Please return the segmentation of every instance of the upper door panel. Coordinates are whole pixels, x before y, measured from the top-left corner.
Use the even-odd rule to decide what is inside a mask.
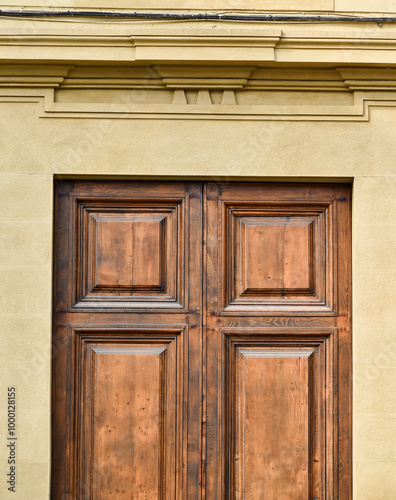
[[[157,183],[107,183],[107,192],[100,183],[76,184],[65,196],[70,198],[69,232],[74,245],[70,248],[69,270],[71,278],[65,300],[69,307],[92,310],[102,309],[143,310],[185,310],[187,306],[186,285],[188,278],[188,231],[189,195],[196,196],[200,188],[198,184],[173,183],[168,185]]]
[[[219,264],[219,294],[217,307],[220,314],[253,315],[262,314],[337,315],[337,283],[336,206],[341,197],[333,187],[324,185],[315,187],[267,185],[228,185],[219,189],[217,185],[211,183],[208,187],[208,208],[219,215],[219,229],[212,227],[208,238],[218,237],[217,249]],[[213,218],[209,223],[217,224]]]

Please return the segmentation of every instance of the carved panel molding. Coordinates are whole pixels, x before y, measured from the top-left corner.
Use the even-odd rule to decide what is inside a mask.
[[[183,229],[184,211],[183,198],[178,199],[144,198],[107,199],[98,197],[84,200],[76,199],[76,203],[77,267],[80,271],[76,277],[75,307],[166,308],[183,307],[184,287],[183,264],[184,252],[184,236]]]
[[[295,310],[314,311],[325,311],[329,312],[333,310],[333,292],[334,286],[332,282],[334,259],[332,248],[333,215],[331,203],[305,204],[291,204],[279,202],[263,203],[223,202],[224,239],[223,260],[224,290],[228,292],[223,297],[223,312],[247,311],[254,312]]]
[[[182,444],[183,380],[183,330],[172,328],[162,329],[156,327],[152,329],[85,330],[73,332],[75,347],[74,363],[76,375],[74,419],[78,437],[74,452],[75,468],[75,494],[80,498],[114,495],[121,499],[131,498],[129,488],[132,475],[147,495],[157,498],[175,498],[180,495],[181,481],[181,462],[184,452]],[[147,462],[157,465],[147,469]],[[93,474],[93,470],[101,470],[102,474]]]
[[[283,491],[292,492],[296,498],[333,498],[337,471],[333,469],[332,456],[334,445],[334,407],[328,396],[334,389],[334,374],[330,368],[337,355],[335,351],[337,332],[291,330],[277,331],[234,328],[222,330],[223,358],[225,375],[224,416],[226,425],[225,438],[225,459],[226,475],[231,478],[225,488],[239,490],[243,497],[247,492],[255,497],[273,488],[275,492],[280,484]],[[284,467],[277,467],[272,459],[275,449]],[[260,468],[255,467],[260,462]]]

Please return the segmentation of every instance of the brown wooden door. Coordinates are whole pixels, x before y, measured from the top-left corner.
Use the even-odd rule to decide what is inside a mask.
[[[167,182],[112,182],[62,181],[56,183],[55,248],[52,474],[52,496],[53,500],[164,499],[351,499],[351,348],[350,325],[350,187],[342,185]]]
[[[278,500],[351,499],[351,457],[350,427],[351,423],[350,250],[350,188],[343,185],[323,185],[235,184],[223,185],[207,184],[205,193],[206,285],[206,307],[204,373],[206,444],[204,462],[206,466],[206,498]]]

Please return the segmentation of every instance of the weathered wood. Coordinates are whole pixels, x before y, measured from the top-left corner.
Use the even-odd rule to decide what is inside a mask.
[[[205,456],[206,476],[205,493],[207,499],[230,498],[290,499],[299,498],[351,498],[351,360],[350,297],[351,276],[350,187],[345,185],[233,183],[223,184],[208,183],[205,205],[206,266],[204,270],[206,279],[205,374]]]
[[[53,385],[52,498],[57,500],[127,498],[146,499],[199,498],[201,485],[201,451],[202,333],[201,326],[202,274],[201,183],[109,182],[63,181],[56,184],[54,332]]]
[[[351,499],[351,268],[350,189],[348,185],[172,182],[58,181],[55,194],[55,249],[54,272],[52,499],[102,500],[111,498],[211,500],[253,498],[268,499]]]

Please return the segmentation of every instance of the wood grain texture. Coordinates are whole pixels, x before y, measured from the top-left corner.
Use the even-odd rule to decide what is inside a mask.
[[[186,213],[183,196],[178,198],[151,197],[147,199],[132,192],[129,198],[124,197],[117,199],[109,197],[74,198],[75,208],[75,226],[76,230],[75,251],[77,258],[74,307],[81,308],[91,307],[140,309],[155,308],[182,308],[185,295],[184,264],[184,220]]]
[[[92,432],[93,475],[92,482],[92,497],[99,499],[131,497],[130,480],[133,476],[134,490],[132,497],[139,499],[175,497],[174,483],[167,489],[164,480],[167,476],[166,465],[172,475],[176,450],[172,450],[170,463],[165,456],[164,443],[174,442],[170,431],[176,427],[174,421],[165,431],[164,418],[165,408],[176,404],[174,390],[169,396],[170,402],[164,400],[165,389],[164,372],[164,348],[154,348],[148,349],[121,347],[115,348],[92,348],[95,353],[95,371],[92,383],[93,396],[96,400],[93,415],[95,426]],[[87,443],[82,443],[83,449]]]
[[[76,334],[76,370],[79,382],[75,390],[78,401],[76,416],[79,454],[77,458],[77,484],[84,484],[92,499],[125,498],[145,499],[150,498],[162,499],[179,497],[182,448],[182,428],[181,415],[183,388],[179,386],[183,369],[181,353],[183,349],[183,332],[161,331],[143,331],[110,332],[103,333],[83,331]],[[77,493],[82,496],[81,488]]]
[[[162,258],[166,251],[166,243],[164,231],[165,217],[160,216],[144,217],[102,217],[95,218],[96,226],[95,231],[96,239],[92,257],[93,273],[93,289],[102,289],[145,290],[164,289],[164,284],[163,276],[164,272]]]
[[[224,466],[226,479],[224,485],[227,498],[327,498],[332,498],[332,453],[334,442],[332,435],[334,423],[333,417],[334,409],[332,400],[327,397],[334,392],[334,383],[329,362],[334,351],[334,338],[335,332],[315,329],[234,329],[222,329],[223,343],[222,357],[226,376],[224,383],[224,408],[222,412],[226,421]]]
[[[55,193],[54,325],[53,329],[52,470],[51,495],[52,500],[91,500],[112,498],[209,500],[253,498],[305,498],[326,500],[351,498],[351,191],[348,185],[115,181],[58,181]]]
[[[204,454],[206,475],[205,494],[207,499],[277,498],[352,499],[351,482],[351,272],[350,187],[342,185],[233,183],[223,184],[209,183],[206,187],[205,263],[206,317],[205,322],[204,395],[206,402],[204,418]]]
[[[334,310],[333,296],[334,280],[334,259],[332,241],[334,224],[331,198],[308,202],[304,199],[296,200],[292,203],[281,196],[278,200],[266,200],[264,196],[257,195],[257,200],[247,198],[243,200],[241,191],[234,197],[219,200],[219,211],[222,215],[221,235],[222,261],[221,265],[223,277],[222,302],[224,311],[237,311],[244,314],[248,311],[260,314],[299,313],[304,314],[310,311],[327,313]]]
[[[286,499],[309,499],[309,395],[308,382],[309,362],[308,358],[311,353],[296,350],[287,352],[283,351],[250,350],[241,348],[237,350],[236,357],[236,427],[235,431],[236,449],[234,461],[236,481],[235,490],[241,498]]]
[[[201,326],[202,200],[200,183],[113,182],[61,181],[56,183],[55,229],[52,419],[52,464],[51,497],[55,500],[90,500],[116,498],[140,499],[199,498],[201,487],[201,455],[202,331]]]
[[[241,295],[247,292],[258,293],[280,290],[285,292],[296,290],[309,292],[312,279],[313,268],[310,249],[312,245],[310,231],[311,220],[298,222],[300,221],[274,217],[265,219],[241,220],[241,243],[242,248],[241,265]]]

